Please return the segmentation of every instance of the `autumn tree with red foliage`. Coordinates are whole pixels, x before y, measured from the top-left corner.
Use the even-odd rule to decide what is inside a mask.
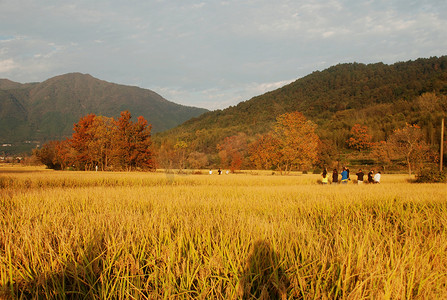
[[[56,154],[62,170],[66,169],[69,166],[73,165],[75,161],[75,153],[74,149],[70,146],[70,142],[67,138],[66,140],[58,142],[57,141],[56,148]]]
[[[70,146],[74,149],[74,153],[76,165],[78,169],[84,168],[86,170],[93,165],[91,154],[88,148],[88,143],[91,139],[91,134],[90,129],[96,117],[95,114],[89,114],[88,116],[82,117],[78,123],[74,125],[74,131],[71,139],[69,139]]]
[[[372,137],[369,133],[368,127],[367,126],[363,126],[359,124],[355,124],[352,128],[350,132],[350,138],[346,141],[348,145],[351,149],[354,149],[359,151],[368,149],[371,147],[371,143]]]
[[[120,117],[116,122],[117,130],[114,143],[116,156],[120,166],[124,167],[127,170],[131,170],[137,167],[146,168],[153,168],[154,164],[152,158],[152,151],[150,150],[151,142],[151,125],[148,125],[147,120],[140,116],[135,124],[131,120],[131,114],[127,111],[122,111]]]

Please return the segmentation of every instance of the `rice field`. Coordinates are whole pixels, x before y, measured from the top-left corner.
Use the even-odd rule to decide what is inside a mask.
[[[114,299],[447,299],[447,184],[408,184],[408,175],[383,175],[381,185],[318,185],[319,175],[297,174],[282,176],[259,172],[223,175],[180,175],[161,172],[147,173],[62,172],[29,167],[8,167],[0,166],[0,298],[11,299],[53,298]]]

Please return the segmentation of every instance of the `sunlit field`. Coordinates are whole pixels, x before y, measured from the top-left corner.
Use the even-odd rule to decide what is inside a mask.
[[[297,174],[283,176],[257,171],[226,175],[209,175],[204,170],[202,175],[181,175],[161,172],[149,173],[121,173],[52,171],[40,168],[4,167],[0,168],[0,298],[172,299],[447,299],[447,184],[416,184],[408,182],[408,175],[382,175],[382,183],[373,185],[321,185],[317,183],[321,176]]]

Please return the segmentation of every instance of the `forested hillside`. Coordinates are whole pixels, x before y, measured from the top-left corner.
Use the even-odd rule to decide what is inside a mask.
[[[153,132],[158,132],[172,128],[191,118],[208,111],[204,109],[184,106],[168,101],[153,91],[132,86],[128,86],[111,83],[97,79],[87,74],[71,73],[51,78],[41,83],[22,84],[4,79],[0,80],[0,143],[12,144],[12,147],[4,147],[3,152],[7,152],[34,147],[39,143],[51,140],[60,140],[72,135],[73,125],[83,116],[92,113],[109,117],[118,117],[121,111],[129,110],[135,118],[141,115],[152,124]]]
[[[155,135],[155,141],[162,151],[181,141],[187,153],[196,152],[215,155],[210,159],[217,162],[218,144],[223,142],[225,138],[242,133],[246,135],[248,141],[252,141],[256,135],[266,133],[271,129],[276,117],[287,112],[300,111],[309,119],[318,125],[317,132],[321,140],[328,141],[340,149],[348,148],[347,141],[354,124],[360,124],[368,127],[373,142],[387,139],[395,129],[404,127],[406,123],[419,125],[425,134],[426,142],[433,145],[439,144],[440,119],[447,111],[446,95],[447,91],[447,56],[396,63],[392,65],[380,63],[366,65],[358,63],[340,64],[321,71],[317,71],[277,90],[256,97],[224,110],[209,112],[188,121],[174,129]]]

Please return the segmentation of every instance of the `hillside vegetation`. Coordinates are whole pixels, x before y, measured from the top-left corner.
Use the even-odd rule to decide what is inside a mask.
[[[120,112],[128,109],[135,118],[141,115],[152,124],[153,132],[158,132],[174,127],[191,118],[208,111],[204,109],[184,106],[168,101],[153,91],[136,87],[115,84],[97,79],[87,74],[72,73],[51,78],[41,83],[22,84],[4,79],[0,80],[0,142],[17,144],[25,141],[40,142],[51,140],[60,140],[71,135],[74,123],[78,122],[80,118],[90,113],[110,117],[119,117]]]
[[[440,120],[447,110],[447,55],[387,65],[382,63],[370,64],[350,63],[337,65],[322,71],[317,71],[281,88],[253,98],[226,109],[206,113],[179,126],[155,136],[155,140],[159,145],[169,140],[174,141],[182,140],[189,144],[190,151],[198,151],[206,153],[217,153],[216,146],[226,137],[242,133],[250,137],[267,132],[271,129],[276,117],[287,112],[298,111],[318,125],[317,131],[321,139],[330,141],[340,148],[344,148],[351,129],[356,123],[368,126],[374,142],[386,139],[395,129],[404,127],[406,123],[419,125],[426,135],[427,142],[431,144],[439,143],[437,138],[440,134]],[[436,97],[440,97],[435,109],[431,110],[418,102],[419,96],[429,92]]]

